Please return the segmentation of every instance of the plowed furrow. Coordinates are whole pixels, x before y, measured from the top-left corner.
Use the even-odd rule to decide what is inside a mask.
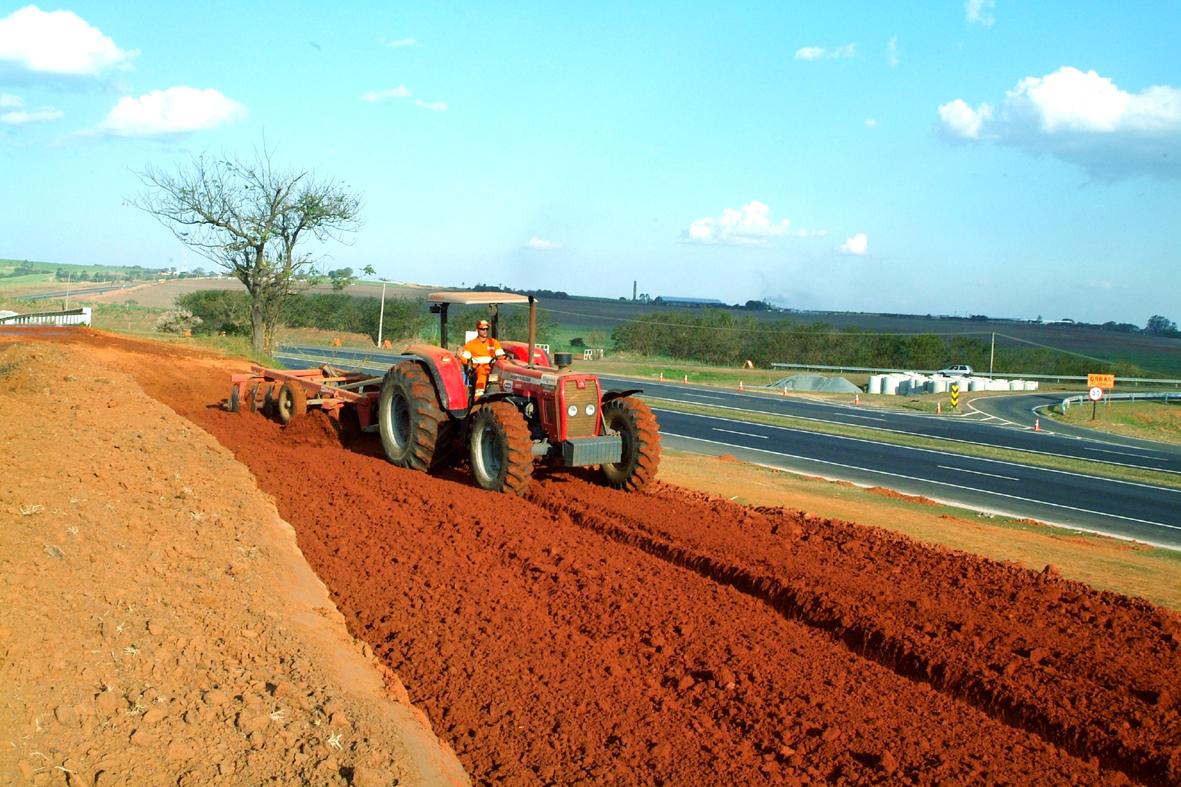
[[[1172,783],[1179,778],[1177,714],[1157,712],[1167,688],[1137,691],[1134,684],[1160,686],[1168,674],[1143,671],[1113,682],[1110,662],[1061,657],[1061,670],[1036,663],[1051,655],[1044,636],[1039,646],[1013,645],[1022,641],[1021,625],[992,630],[992,643],[973,642],[959,636],[960,647],[950,648],[932,635],[933,625],[947,619],[942,611],[968,601],[951,593],[929,599],[929,613],[910,623],[901,619],[876,595],[850,593],[854,578],[824,572],[801,576],[795,559],[776,566],[762,549],[754,562],[740,550],[742,539],[735,534],[718,555],[694,537],[692,516],[686,516],[680,500],[660,500],[662,492],[654,492],[655,505],[640,508],[631,501],[606,500],[597,490],[583,491],[566,486],[562,497],[533,496],[534,502],[602,535],[757,598],[782,615],[830,635],[854,652],[908,679],[919,680],[1004,722],[1040,736],[1082,757],[1099,757],[1107,767],[1119,769],[1134,778]],[[1176,662],[1175,619],[1144,609],[1159,627],[1162,662]],[[767,538],[775,531],[791,532],[797,517],[774,523],[774,515],[760,517]],[[1013,604],[1011,588],[995,594],[994,603]],[[1056,622],[1043,606],[1039,607],[1043,626]],[[934,595],[942,590],[937,585],[925,588]],[[641,517],[629,512],[638,510],[655,516]],[[944,559],[964,560],[963,556],[942,555]],[[835,548],[829,558],[840,559]]]

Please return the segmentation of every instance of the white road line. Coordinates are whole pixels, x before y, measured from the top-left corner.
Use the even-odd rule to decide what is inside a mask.
[[[1013,481],[1018,481],[1021,479],[1013,477],[961,468],[943,465],[937,465],[937,468],[950,470],[958,472],[963,472],[978,475]]]
[[[713,427],[712,430],[714,431],[738,435],[763,439],[768,439],[768,436],[755,434],[732,430]]]
[[[1163,462],[1168,460],[1166,458],[1149,456],[1144,454],[1122,451],[1117,451],[1095,448],[1084,446],[1083,450],[1091,452],[1106,453],[1134,457],[1140,459],[1151,461],[1158,461]]]
[[[879,470],[764,449],[734,445],[662,430],[662,434],[690,440],[780,456],[807,462],[811,462],[891,477],[1005,498],[1060,509],[1165,528],[1176,531],[1181,531],[1181,525],[1175,525],[1061,504],[993,491]]]
[[[883,422],[888,420],[886,418],[851,414],[845,414],[850,418],[856,418],[866,420],[881,421]]]

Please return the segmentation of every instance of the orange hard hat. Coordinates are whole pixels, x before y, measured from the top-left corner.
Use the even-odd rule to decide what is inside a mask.
[[[481,319],[477,323],[477,328],[489,328],[490,324],[488,320]]]

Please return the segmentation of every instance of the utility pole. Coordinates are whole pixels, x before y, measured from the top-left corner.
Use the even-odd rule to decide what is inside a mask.
[[[989,377],[992,378],[993,374],[993,369],[995,354],[995,339],[996,333],[992,331],[992,336],[990,356],[990,362]]]
[[[379,314],[379,327],[377,343],[379,350],[382,346],[382,339],[384,315],[384,304],[386,292],[386,282],[382,281],[382,289],[381,304]]]
[[[66,295],[65,299],[65,303],[63,311],[68,311],[69,307],[70,283],[72,276],[72,271],[68,272],[67,285]]]

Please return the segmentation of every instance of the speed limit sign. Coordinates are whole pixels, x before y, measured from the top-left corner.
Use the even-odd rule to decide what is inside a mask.
[[[1089,393],[1089,397],[1091,401],[1097,402],[1103,398],[1103,389],[1097,386],[1090,388]]]

